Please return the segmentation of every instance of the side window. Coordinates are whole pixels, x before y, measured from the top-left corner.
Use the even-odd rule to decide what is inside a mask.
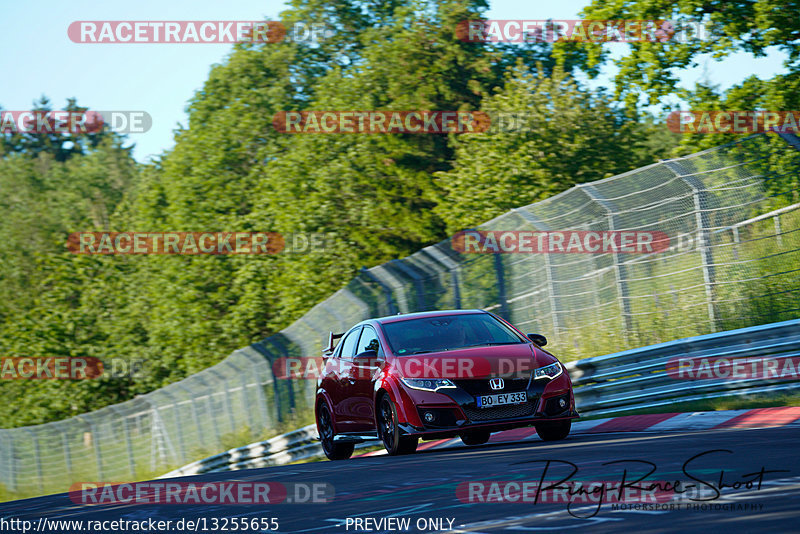
[[[371,350],[378,352],[380,347],[377,335],[374,329],[369,326],[364,326],[355,354],[359,354],[366,351]]]
[[[349,332],[341,344],[342,348],[339,354],[339,357],[345,360],[351,360],[354,354],[354,350],[357,341],[359,337],[359,333],[362,328],[357,328]]]

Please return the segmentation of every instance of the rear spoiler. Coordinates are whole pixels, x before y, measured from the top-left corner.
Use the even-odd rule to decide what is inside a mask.
[[[322,350],[323,357],[327,357],[331,356],[335,349],[335,342],[339,340],[339,339],[343,337],[344,333],[338,333],[330,332],[329,335],[328,346]]]

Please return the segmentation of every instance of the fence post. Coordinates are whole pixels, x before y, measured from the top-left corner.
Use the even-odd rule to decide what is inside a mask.
[[[174,395],[169,392],[168,388],[164,388],[160,391],[172,402],[173,417],[178,440],[178,445],[180,449],[180,462],[186,462],[186,456],[185,441],[183,431],[183,420],[179,417],[178,410],[178,401]],[[126,426],[126,433],[127,431],[127,424]]]
[[[319,304],[320,309],[325,311],[333,320],[333,324],[330,325],[330,330],[341,329],[346,328],[351,325],[346,324],[345,320],[340,313],[337,313],[336,309],[331,307],[330,300],[341,295],[341,297],[350,300],[349,297],[345,296],[342,290],[336,292],[332,297],[321,302]],[[327,331],[321,334],[323,347],[327,343],[328,337]]]
[[[702,265],[707,302],[708,312],[712,332],[716,332],[718,319],[715,307],[715,267],[710,240],[711,238],[709,218],[706,211],[708,207],[707,196],[700,181],[694,177],[684,177],[683,179],[692,189],[698,229],[698,245],[703,263]]]
[[[246,412],[247,416],[248,425],[252,433],[254,427],[254,423],[252,411],[249,409],[247,395],[247,385],[248,387],[247,377],[242,370],[232,363],[228,362],[228,364],[236,371],[236,375],[240,377],[241,389],[241,395],[242,409]]]
[[[255,353],[251,359],[251,353],[245,349],[243,349],[243,353],[248,360],[252,367],[253,375],[256,379],[255,383],[258,402],[262,416],[264,428],[270,428],[270,420],[266,398],[262,389],[263,385],[260,375],[259,368],[259,363],[268,366],[265,358],[257,359],[252,358],[259,358]],[[255,345],[249,346],[255,350]]]
[[[265,345],[265,341],[270,341],[272,345],[280,348],[282,348],[274,343],[273,336],[259,342],[255,343],[251,346],[268,361],[268,366],[273,376],[273,382],[274,402],[276,413],[277,423],[283,422],[283,414],[282,403],[278,381],[273,368],[274,362],[278,360],[274,356]],[[290,402],[293,402],[292,385],[288,384]],[[287,357],[289,353],[284,353],[280,356]]]
[[[196,435],[198,442],[202,437],[203,433],[195,400],[195,396],[193,392],[181,382],[178,382],[177,385],[183,389],[188,395],[188,398],[190,402],[192,417],[196,430]]]
[[[247,413],[248,426],[253,434],[257,433],[255,415],[248,402],[247,388],[251,385],[248,382],[247,377],[243,372],[241,376],[242,400],[242,407]],[[256,380],[254,385],[257,390],[260,387]]]
[[[72,479],[72,467],[71,454],[68,439],[67,432],[62,428],[59,429],[60,433],[62,442],[62,447],[64,455],[65,465],[68,479],[71,481]]]
[[[800,151],[800,138],[796,135],[792,133],[786,132],[781,132],[777,130],[774,130],[779,136],[791,146],[796,149]]]
[[[378,265],[369,270],[378,280],[383,281],[387,286],[391,288],[396,296],[397,304],[400,313],[408,313],[412,311],[409,305],[405,285],[402,280],[397,277],[386,265]]]
[[[264,341],[268,341],[278,352],[278,359],[291,357],[291,353],[284,341],[279,335],[274,335]],[[285,379],[288,393],[289,413],[294,413],[296,409],[295,385],[293,380],[288,375]],[[275,382],[277,388],[277,380],[274,376],[274,370],[272,370]],[[266,350],[266,347],[262,341],[262,345]]]
[[[13,435],[6,435],[4,440],[5,442],[4,447],[7,452],[7,463],[8,481],[6,484],[10,492],[16,491],[17,487],[17,472],[18,470],[16,460],[15,441]]]
[[[343,288],[340,292],[344,297],[355,305],[359,309],[361,313],[359,315],[360,319],[367,319],[370,315],[370,309],[368,304],[354,294],[353,292],[346,288]],[[342,324],[342,329],[346,329],[349,325],[345,323]]]
[[[460,266],[457,262],[441,251],[432,245],[423,249],[424,252],[444,266],[451,274],[451,283],[453,290],[454,309],[459,309],[462,307],[459,282],[459,274]]]
[[[94,449],[97,469],[97,480],[104,480],[104,471],[102,461],[102,456],[99,444],[99,433],[97,432],[97,428],[92,418],[91,414],[85,414],[83,415],[76,416],[77,419],[86,421],[89,427],[92,445]]]
[[[715,278],[715,267],[712,250],[710,223],[708,213],[708,195],[702,182],[695,176],[683,175],[679,165],[674,161],[664,161],[663,164],[669,169],[691,189],[694,203],[695,220],[697,227],[697,239],[698,247],[701,257],[709,320],[712,332],[716,332],[718,328],[718,315],[716,311]]]
[[[378,284],[384,292],[387,307],[390,315],[398,314],[394,301],[391,289],[388,285],[381,280],[365,267],[361,267],[360,273],[367,277],[369,280]]]
[[[599,270],[594,253],[590,254],[591,267],[591,271],[587,274],[591,275],[592,295],[592,303],[595,309],[599,312],[600,308],[600,304],[598,292],[598,286],[596,277]],[[584,223],[580,227],[586,232],[590,231],[590,228],[588,224]]]
[[[627,268],[621,260],[619,253],[615,251],[613,255],[614,269],[619,302],[623,319],[623,325],[626,339],[633,330],[632,315],[630,304],[630,298],[627,282]],[[614,204],[603,196],[594,185],[584,183],[576,186],[582,190],[594,201],[602,207],[607,213],[609,231],[616,231],[616,210]]]
[[[40,491],[43,491],[43,474],[41,462],[41,456],[38,437],[34,431],[29,428],[24,429],[31,435],[32,443],[33,443],[35,460],[36,465],[36,469],[38,481],[38,487]]]
[[[7,431],[0,429],[0,484],[4,484],[8,488],[10,485],[8,474],[11,472],[10,443],[11,440]]]
[[[389,262],[391,264],[411,278],[412,277],[416,292],[417,304],[415,311],[425,311],[428,309],[426,303],[423,280],[422,276],[416,272],[415,268],[407,264],[401,260],[394,259]]]
[[[173,462],[177,463],[177,456],[160,413],[160,406],[150,402],[148,398],[147,402],[150,403],[151,408],[151,470],[155,470],[162,462],[159,460],[163,460],[163,464],[169,465],[168,454],[171,452]]]
[[[502,262],[501,254],[498,252],[492,253],[498,288],[498,299],[500,307],[500,315],[505,319],[509,321],[511,320],[506,297],[505,284],[505,277],[504,266]]]
[[[201,375],[199,372],[194,378],[199,381],[204,386],[206,393],[205,397],[206,399],[206,409],[213,428],[217,446],[221,447],[222,443],[216,416],[213,407],[212,394],[212,389]]]
[[[560,312],[560,296],[556,284],[555,270],[552,261],[550,252],[544,253],[545,268],[548,291],[548,297],[550,304],[554,331],[554,335],[557,336],[562,325],[559,314]],[[529,224],[540,231],[549,231],[553,229],[528,210],[524,207],[511,210],[518,214]]]
[[[123,426],[123,434],[126,446],[126,452],[128,459],[129,470],[131,477],[136,477],[136,467],[128,424],[128,419],[124,414],[120,413],[116,405],[109,406],[112,411],[116,413],[118,418],[121,419]]]
[[[217,379],[221,381],[223,392],[223,399],[225,411],[227,412],[227,418],[229,422],[231,433],[235,433],[236,429],[236,424],[235,415],[232,409],[232,403],[230,395],[229,379],[213,367],[207,370],[218,378]]]

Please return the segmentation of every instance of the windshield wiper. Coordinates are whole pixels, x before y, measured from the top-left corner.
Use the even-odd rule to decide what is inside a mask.
[[[502,345],[519,344],[520,342],[513,341],[511,342],[491,342],[472,344],[474,345],[469,345],[459,348],[468,348],[480,346],[489,346]]]
[[[419,350],[409,353],[409,355],[419,354],[436,352],[440,352],[452,350],[454,350],[450,348],[441,348],[443,349],[423,350]]]

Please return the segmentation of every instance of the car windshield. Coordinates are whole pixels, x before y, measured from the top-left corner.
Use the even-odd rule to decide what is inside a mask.
[[[475,313],[421,318],[394,322],[383,325],[387,339],[394,353],[401,356],[457,349],[475,346],[484,346],[526,343],[521,338],[491,315]]]

